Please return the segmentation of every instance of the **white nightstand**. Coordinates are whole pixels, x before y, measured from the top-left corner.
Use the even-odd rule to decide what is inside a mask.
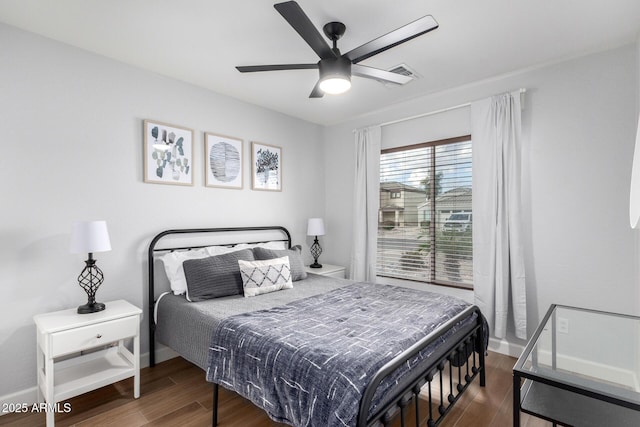
[[[78,314],[76,308],[33,316],[37,329],[37,364],[38,402],[44,401],[50,405],[124,379],[134,376],[134,397],[138,398],[140,394],[139,329],[142,310],[123,300],[107,302],[105,311],[88,314]],[[48,411],[46,415],[47,426],[54,426],[55,411]],[[129,351],[124,344],[125,339],[133,339],[133,352]],[[98,350],[82,354],[85,350],[97,349]]]
[[[305,268],[308,273],[312,273],[327,276],[341,278],[345,278],[346,272],[345,267],[341,266],[326,264],[322,264],[322,268],[313,268],[306,266]]]

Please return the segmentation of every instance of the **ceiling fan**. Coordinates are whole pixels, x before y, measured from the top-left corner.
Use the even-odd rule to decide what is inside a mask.
[[[333,47],[329,46],[299,5],[294,1],[281,2],[273,6],[318,55],[320,59],[317,63],[309,64],[297,64],[242,66],[236,67],[241,73],[282,70],[319,69],[319,79],[309,97],[314,98],[321,98],[325,93],[334,94],[343,93],[351,88],[351,75],[399,84],[407,83],[412,77],[358,64],[364,60],[414,38],[438,28],[438,24],[431,15],[427,15],[358,47],[344,54],[337,48],[337,41],[345,33],[346,27],[342,22],[331,22],[324,25],[323,30],[325,34],[333,43]]]

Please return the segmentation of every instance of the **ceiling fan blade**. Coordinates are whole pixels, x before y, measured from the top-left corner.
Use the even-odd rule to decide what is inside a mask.
[[[319,88],[320,81],[318,81],[314,87],[310,95],[309,94],[309,98],[321,98],[324,96],[324,92]]]
[[[298,4],[294,1],[287,1],[289,2],[279,3],[273,6],[298,33],[316,53],[322,59],[337,57],[325,39],[315,27],[311,21]]]
[[[385,51],[400,44],[438,28],[439,25],[431,15],[428,15],[423,17],[360,46],[343,55],[352,61],[352,63],[357,63],[377,54]]]
[[[251,72],[270,71],[290,70],[309,69],[317,69],[319,64],[293,64],[271,65],[245,66],[237,66],[236,69],[243,73]]]
[[[385,82],[389,82],[399,84],[405,84],[412,80],[412,78],[408,76],[387,71],[376,68],[365,66],[358,64],[353,64],[351,70],[353,75],[361,77],[370,78],[378,80]]]

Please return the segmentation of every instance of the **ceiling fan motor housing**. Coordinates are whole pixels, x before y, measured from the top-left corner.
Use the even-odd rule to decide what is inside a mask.
[[[318,64],[320,79],[323,80],[327,78],[336,77],[346,78],[350,80],[351,74],[351,61],[347,58],[341,56],[337,58],[329,58],[320,60]]]
[[[337,94],[349,89],[351,85],[351,62],[348,58],[340,56],[336,58],[329,58],[323,59],[318,62],[319,74],[319,83],[320,87],[324,92],[329,93]]]

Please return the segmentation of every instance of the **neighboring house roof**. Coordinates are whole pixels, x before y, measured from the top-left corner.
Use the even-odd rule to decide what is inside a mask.
[[[401,191],[408,191],[412,192],[425,193],[425,190],[412,186],[398,182],[392,181],[384,182],[380,183],[380,191],[392,192]]]
[[[436,207],[442,209],[446,209],[450,207],[458,208],[467,208],[471,209],[472,197],[472,189],[468,187],[458,187],[436,196]],[[418,210],[424,209],[430,206],[431,201],[427,200],[426,202],[418,206]]]

